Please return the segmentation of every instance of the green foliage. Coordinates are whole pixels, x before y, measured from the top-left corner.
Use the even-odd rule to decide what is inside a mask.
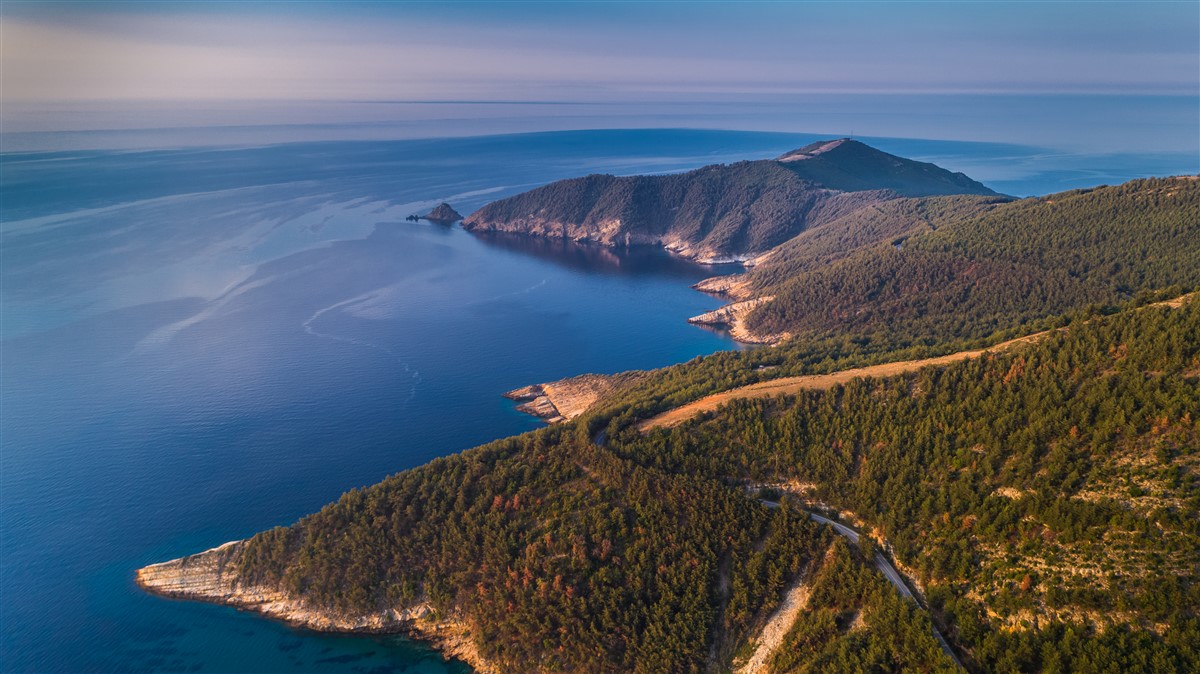
[[[821,266],[808,263],[829,255],[800,238],[780,248],[767,265],[750,275],[758,293],[776,298],[749,315],[748,326],[763,333],[874,335],[883,332],[911,337],[974,338],[1075,310],[1125,302],[1141,291],[1177,285],[1190,288],[1200,285],[1200,181],[1189,178],[1145,180],[1000,204],[960,197],[889,205],[878,219],[867,218],[853,227],[902,232],[908,223],[914,228],[900,246],[884,242]],[[962,216],[983,209],[971,218]]]
[[[771,672],[821,673],[834,672],[897,672],[902,671],[955,672],[960,671],[951,659],[942,652],[934,637],[929,619],[918,607],[902,599],[886,581],[862,557],[839,538],[813,582],[809,602],[774,655],[769,668]]]
[[[939,197],[896,199],[873,204],[806,231],[781,245],[749,275],[756,287],[766,290],[777,286],[804,272],[809,272],[846,258],[859,251],[883,244],[902,248],[907,238],[976,216],[1008,200],[1004,198],[981,196],[943,196]]]
[[[623,457],[665,472],[717,475],[754,482],[801,482],[815,485],[811,497],[861,516],[893,545],[895,555],[927,588],[953,639],[968,649],[985,671],[1071,671],[1067,663],[1111,657],[1127,671],[1186,671],[1197,668],[1197,608],[1200,604],[1200,322],[1200,301],[1180,309],[1144,308],[1109,317],[1079,320],[1032,347],[888,379],[854,381],[843,387],[770,400],[739,400],[697,422],[644,436],[633,430],[610,433],[609,446]],[[814,622],[809,656],[834,636]],[[1060,648],[1055,638],[1069,628],[1073,641]]]
[[[464,224],[467,229],[511,231],[596,240],[612,244],[682,242],[694,249],[720,255],[765,251],[810,228],[836,219],[868,205],[893,199],[900,195],[975,194],[995,195],[983,185],[935,166],[891,156],[852,141],[831,152],[796,162],[747,161],[726,165],[712,165],[682,174],[620,177],[602,174],[560,181],[492,203],[468,217]]]
[[[457,614],[472,624],[484,656],[511,668],[529,670],[533,662],[545,670],[681,672],[702,670],[713,635],[732,643],[744,638],[749,622],[779,594],[812,555],[828,543],[828,533],[791,509],[767,510],[717,479],[664,473],[628,462],[556,428],[491,444],[394,476],[375,486],[351,493],[292,527],[268,531],[251,539],[237,563],[242,581],[280,587],[325,610],[351,616],[429,600],[440,612]]]
[[[805,179],[829,188],[846,191],[885,189],[907,196],[920,196],[962,194],[996,195],[991,190],[961,173],[953,173],[930,163],[920,162],[884,153],[861,142],[848,139],[834,141],[820,141],[784,155],[782,164]]]
[[[326,611],[355,615],[425,602],[468,623],[483,656],[509,671],[694,672],[727,667],[798,576],[818,566],[810,606],[774,658],[773,672],[947,671],[952,667],[930,634],[933,618],[976,670],[1007,672],[1200,672],[1200,300],[1176,309],[1137,306],[1200,283],[1200,181],[1172,178],[1009,203],[993,198],[894,199],[867,211],[828,203],[828,226],[790,244],[751,277],[778,296],[752,320],[806,334],[777,348],[718,354],[627,380],[618,393],[578,422],[500,441],[438,460],[354,492],[292,526],[263,532],[228,560],[242,582],[278,587]],[[989,344],[1040,328],[1059,329],[1033,345],[940,368],[777,399],[740,400],[687,425],[642,435],[636,422],[709,393],[767,379],[936,355]],[[929,612],[901,599],[864,559],[789,503],[766,509],[738,484],[808,484],[806,497],[854,513],[891,545],[890,553],[925,589]],[[794,179],[759,163],[720,168],[694,180],[705,208],[732,186],[786,192]],[[623,191],[663,190],[667,180],[601,178],[547,189],[582,190],[636,223],[653,215],[626,208],[647,202]],[[723,215],[692,233],[728,242],[749,234]]]

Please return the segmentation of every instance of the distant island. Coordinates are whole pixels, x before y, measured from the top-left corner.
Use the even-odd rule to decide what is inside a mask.
[[[840,139],[811,145],[775,159],[709,167],[672,176],[592,176],[555,183],[484,206],[463,227],[595,241],[608,245],[658,244],[699,260],[753,259],[747,272],[704,280],[695,287],[734,302],[691,320],[773,347],[715,354],[655,371],[577,377],[508,392],[553,425],[444,457],[350,493],[295,524],[137,571],[137,583],[149,592],[242,607],[316,630],[413,633],[484,672],[577,672],[1076,671],[1105,667],[1128,674],[1200,671],[1200,298],[1200,177],[1152,178],[1019,200],[1000,195],[965,176]]]

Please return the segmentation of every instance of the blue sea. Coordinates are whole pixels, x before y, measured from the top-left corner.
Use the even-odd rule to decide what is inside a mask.
[[[577,374],[664,366],[735,346],[727,336],[684,321],[721,303],[688,287],[700,278],[737,269],[702,267],[653,250],[621,251],[518,237],[474,236],[457,227],[404,220],[445,200],[465,214],[487,202],[556,179],[592,173],[674,172],[716,162],[770,157],[827,136],[791,133],[667,130],[568,131],[436,139],[275,142],[287,129],[268,134],[272,144],[255,144],[252,131],[190,130],[175,144],[170,132],[154,129],[88,137],[87,144],[50,135],[10,137],[5,147],[46,148],[0,154],[0,283],[0,547],[0,668],[6,671],[105,672],[465,672],[465,667],[403,637],[352,637],[309,633],[224,607],[149,597],[133,586],[134,569],[295,521],[345,492],[437,457],[540,426],[499,395],[509,389]],[[1197,170],[1194,152],[1090,154],[1016,144],[865,138],[880,149],[961,170],[1004,193],[1024,195]]]

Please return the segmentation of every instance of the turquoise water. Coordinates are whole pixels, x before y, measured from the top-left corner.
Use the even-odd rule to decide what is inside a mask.
[[[511,388],[584,372],[609,372],[666,365],[734,346],[727,336],[689,326],[684,319],[720,304],[687,286],[716,272],[645,249],[625,252],[522,238],[473,236],[457,228],[403,220],[445,199],[465,214],[489,200],[555,179],[594,172],[666,172],[722,161],[773,156],[819,138],[808,134],[660,131],[572,132],[434,140],[296,143],[265,146],[7,153],[0,167],[3,182],[0,507],[3,546],[0,659],[7,671],[210,671],[443,672],[463,669],[406,638],[320,636],[222,607],[148,597],[133,587],[133,569],[294,521],[345,492],[435,457],[539,426],[498,395]],[[884,150],[937,161],[1010,193],[1049,191],[1097,182],[1094,161],[1015,145],[876,139]],[[1186,155],[1116,155],[1100,171],[1107,181],[1189,170]]]

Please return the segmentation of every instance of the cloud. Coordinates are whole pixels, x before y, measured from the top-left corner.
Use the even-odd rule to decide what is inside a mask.
[[[16,5],[1,16],[4,97],[8,101],[177,100],[562,99],[589,101],[822,91],[857,92],[1118,92],[1193,93],[1200,84],[1198,9],[1188,3],[1105,4],[1085,11],[1057,3],[990,4],[894,3],[704,5],[687,9],[675,4],[644,6],[623,3],[577,7],[507,4],[455,6],[444,9],[423,5],[351,6],[349,11],[334,12],[335,5],[299,3],[171,5]]]

